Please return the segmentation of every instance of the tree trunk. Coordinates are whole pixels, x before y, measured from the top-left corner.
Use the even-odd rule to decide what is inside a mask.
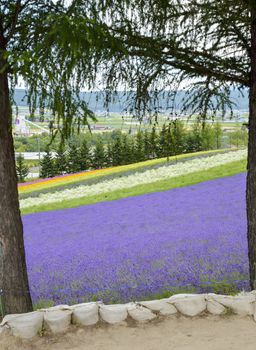
[[[248,245],[249,266],[250,278],[250,283],[251,289],[256,289],[256,8],[252,6],[251,13],[251,71],[250,80],[249,103],[249,139],[248,144],[247,183],[246,197],[247,203],[247,221],[248,229],[247,227]]]
[[[23,228],[20,214],[18,197],[14,150],[12,134],[11,108],[10,103],[8,81],[6,70],[4,68],[4,72],[0,73],[0,289],[2,289],[2,299],[4,306],[5,313],[18,313],[32,311],[32,304],[29,289],[26,266],[23,236]],[[6,61],[0,56],[0,69],[6,65]]]

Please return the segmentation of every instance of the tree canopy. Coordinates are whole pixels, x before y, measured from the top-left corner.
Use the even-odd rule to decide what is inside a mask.
[[[99,42],[92,43],[94,47],[100,47],[104,50],[98,58],[97,72],[101,75],[102,84],[107,92],[125,88],[132,100],[130,106],[137,118],[146,112],[151,113],[161,108],[158,96],[161,91],[169,100],[169,104],[175,109],[188,110],[192,113],[198,113],[203,117],[218,110],[232,109],[232,104],[229,98],[230,89],[235,88],[249,87],[250,59],[250,2],[241,0],[235,2],[228,0],[217,1],[211,0],[195,0],[189,1],[171,0],[153,1],[135,0],[129,1],[119,0],[114,2],[108,1],[80,1],[77,10],[102,28]],[[184,89],[187,93],[180,106],[176,105],[175,97],[178,89]],[[105,50],[109,48],[109,55]]]
[[[0,13],[2,13],[2,31],[5,37],[4,43],[6,64],[10,73],[13,89],[20,76],[24,80],[32,114],[37,105],[42,112],[46,107],[53,111],[57,127],[61,125],[62,133],[69,136],[75,128],[88,124],[88,119],[94,117],[80,94],[82,88],[91,89],[104,88],[106,93],[106,102],[113,97],[116,90],[125,90],[128,97],[127,108],[133,111],[136,116],[140,117],[147,112],[152,114],[162,107],[158,97],[160,92],[169,100],[169,105],[176,109],[199,113],[203,118],[208,113],[233,107],[229,97],[230,87],[249,87],[250,45],[250,29],[249,2],[240,0],[235,3],[230,0],[217,1],[212,0],[200,1],[160,0],[148,1],[140,0],[94,1],[90,0],[56,1],[25,1],[1,1]],[[180,106],[175,105],[175,96],[178,89],[183,89],[187,92]]]

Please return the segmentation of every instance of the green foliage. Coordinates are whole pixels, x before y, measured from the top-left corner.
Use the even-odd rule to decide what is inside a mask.
[[[196,124],[193,124],[191,132],[188,134],[187,139],[187,143],[186,148],[187,152],[195,152],[196,150],[201,151],[202,149],[202,141],[201,128],[199,123],[194,123]]]
[[[223,133],[220,122],[215,122],[213,128],[214,128],[214,132],[215,142],[216,140],[215,144],[215,148],[218,149],[221,147],[221,140],[223,136]]]
[[[135,142],[134,151],[135,161],[138,162],[142,161],[146,159],[145,156],[145,148],[143,134],[141,131],[138,131],[135,138]]]
[[[103,168],[105,165],[106,158],[104,146],[102,142],[103,141],[98,141],[93,151],[92,160],[92,167],[95,169]]]
[[[145,160],[146,158],[147,160],[151,158],[151,151],[150,138],[150,134],[146,129],[143,134],[144,153]]]
[[[106,147],[106,164],[109,168],[110,167],[113,165],[113,145],[112,143],[108,143]]]
[[[168,99],[168,105],[176,112],[177,97],[175,92],[180,82],[188,82],[185,95],[180,104],[181,111],[188,111],[190,115],[196,113],[204,120],[207,115],[214,116],[216,111],[233,108],[229,96],[230,86],[249,86],[250,58],[250,18],[251,2],[239,1],[234,4],[232,0],[226,0],[219,3],[211,0],[182,2],[177,0],[171,1],[118,0],[114,2],[78,0],[66,1],[62,0],[15,1],[3,0],[0,5],[4,42],[2,53],[1,71],[8,71],[12,89],[16,85],[18,78],[22,77],[27,87],[27,97],[33,117],[36,106],[40,109],[41,119],[44,119],[44,112],[46,108],[52,111],[53,120],[51,120],[53,136],[58,129],[62,138],[70,136],[75,129],[80,130],[88,125],[89,121],[95,119],[80,93],[82,88],[94,89],[99,78],[106,91],[104,100],[109,101],[111,92],[116,92],[121,83],[127,93],[127,110],[133,111],[135,116],[142,120],[146,113],[153,116],[160,110],[163,93]]]
[[[170,133],[169,132],[167,136],[167,132],[168,130],[167,128],[165,124],[164,124],[160,132],[159,139],[159,144],[158,151],[157,153],[158,157],[167,157],[169,154],[169,142],[170,140],[168,139],[170,135]]]
[[[182,122],[176,119],[177,120],[172,121],[170,124],[172,134],[173,146],[173,152],[175,155],[183,153],[186,151],[186,142],[183,141],[186,140],[187,134],[187,133]]]
[[[50,151],[49,148],[48,148],[43,158],[40,162],[40,177],[43,178],[49,178],[55,176],[55,163]]]
[[[16,159],[16,169],[17,177],[19,182],[24,182],[27,176],[28,176],[29,170],[28,166],[25,164],[24,157],[20,154],[19,154]]]
[[[80,171],[81,169],[81,163],[80,152],[80,148],[74,143],[70,143],[69,145],[67,159],[67,167],[66,169],[68,173],[75,173]]]
[[[201,127],[201,144],[202,150],[207,150],[214,149],[215,145],[215,139],[214,130],[212,126],[208,124],[203,125],[203,127]]]
[[[79,152],[79,161],[78,159],[79,166],[79,170],[81,171],[88,170],[90,167],[91,163],[91,159],[90,148],[89,149],[88,144],[86,140],[87,139],[84,139],[81,145]]]
[[[248,130],[245,128],[241,128],[243,129],[236,128],[238,129],[234,131],[229,133],[229,141],[231,145],[236,147],[247,146],[248,142]]]
[[[154,125],[151,131],[149,138],[149,148],[148,152],[150,156],[150,158],[156,158],[158,153],[158,136],[156,130],[155,125]]]
[[[112,162],[113,166],[119,165],[122,164],[123,159],[123,155],[122,153],[123,149],[122,140],[122,134],[120,133],[118,134],[117,134],[114,141],[113,140],[112,150],[111,159],[112,157]]]
[[[54,167],[51,172],[52,176],[67,173],[73,173],[90,169],[99,169],[105,167],[109,167],[129,164],[159,157],[166,157],[168,161],[170,156],[175,156],[183,153],[196,152],[202,150],[208,150],[222,147],[223,141],[223,135],[220,124],[203,124],[198,122],[192,125],[191,130],[185,129],[183,122],[176,120],[163,125],[160,131],[156,131],[156,126],[152,127],[151,131],[140,131],[135,134],[126,134],[118,131],[108,134],[107,138],[98,135],[88,138],[87,134],[81,135],[76,139],[71,140],[68,148],[64,148],[64,143],[59,145],[54,161]],[[239,131],[240,139],[242,136],[247,131]],[[233,137],[237,140],[235,133]]]
[[[125,134],[122,136],[122,164],[119,165],[121,165],[130,164],[135,162],[135,159],[134,138],[129,136]]]
[[[59,147],[56,152],[55,159],[55,164],[54,162],[55,168],[55,175],[63,175],[67,170],[67,159],[65,151],[63,144],[60,144]]]

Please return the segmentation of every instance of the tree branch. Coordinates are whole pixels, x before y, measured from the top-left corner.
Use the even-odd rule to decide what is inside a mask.
[[[24,6],[26,6],[26,3],[30,2],[28,1],[27,0],[23,6],[21,6],[21,0],[17,0],[15,7],[15,9],[10,22],[8,25],[5,29],[5,31],[9,29],[10,28],[9,34],[7,35],[6,40],[8,42],[9,42],[13,35],[15,31],[17,23],[18,17],[19,14]]]

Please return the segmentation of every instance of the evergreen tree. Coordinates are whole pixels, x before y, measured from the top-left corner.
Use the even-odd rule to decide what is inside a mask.
[[[167,140],[167,133],[168,129],[164,123],[160,132],[159,138],[159,142],[158,157],[167,157],[169,153],[169,146]]]
[[[112,160],[113,166],[117,166],[122,164],[123,159],[122,158],[122,135],[121,133],[117,135],[116,135],[115,139],[113,143],[112,154]]]
[[[146,131],[148,130],[144,131],[144,141],[143,139],[144,145],[144,156],[146,160],[147,158],[147,160],[151,158],[151,150],[150,139],[150,135],[148,131]]]
[[[217,149],[221,148],[221,144],[223,133],[222,129],[221,124],[220,122],[215,122],[214,125],[214,133],[215,141],[215,145]]]
[[[131,163],[135,163],[136,161],[136,145],[134,137],[131,137],[130,141],[130,145],[131,159]]]
[[[138,131],[135,138],[135,161],[137,162],[144,161],[145,159],[144,151],[145,149],[143,136],[143,132],[142,131]]]
[[[24,182],[26,177],[28,176],[29,170],[28,166],[25,163],[24,158],[21,154],[21,153],[17,156],[16,161],[16,169],[17,177],[19,182]]]
[[[84,139],[80,148],[79,153],[79,157],[78,162],[79,166],[79,170],[83,171],[89,169],[91,165],[91,156],[90,149],[86,140],[87,139]]]
[[[121,164],[124,164],[122,165],[133,163],[134,157],[134,155],[132,151],[132,138],[127,135],[123,135],[122,138],[122,147],[121,160]]]
[[[176,120],[171,122],[172,135],[173,141],[173,148],[172,150],[175,155],[184,153],[184,152],[186,148],[186,134],[183,123],[180,121],[176,119]]]
[[[71,143],[69,146],[67,158],[67,172],[70,173],[75,173],[80,171],[80,150],[75,143]]]
[[[159,141],[158,136],[157,134],[155,124],[152,129],[150,134],[149,149],[150,158],[156,158],[159,153]]]
[[[61,175],[67,172],[67,161],[65,149],[63,144],[60,144],[59,147],[56,152],[55,159],[54,164],[55,162],[55,171],[56,175]]]
[[[55,167],[54,160],[49,149],[50,148],[47,148],[44,156],[40,163],[40,177],[43,178],[47,178],[54,177],[55,175]]]
[[[202,146],[202,150],[209,150],[214,148],[215,146],[215,138],[214,131],[211,125],[207,124],[205,124],[204,127],[201,127],[201,132]]]
[[[175,143],[174,138],[173,132],[171,127],[172,125],[170,122],[168,126],[166,129],[165,138],[165,142],[164,147],[165,149],[164,156],[167,157],[167,161],[169,161],[169,156],[172,155],[176,155]]]
[[[193,124],[192,129],[188,132],[186,140],[186,150],[188,153],[191,152],[201,151],[202,149],[202,143],[201,128],[199,123],[198,122]]]
[[[92,162],[92,167],[95,169],[99,169],[104,167],[105,166],[105,162],[106,158],[105,155],[105,151],[103,143],[101,139],[99,140],[98,140],[95,147],[93,151]]]
[[[106,154],[105,152],[106,158],[106,166],[109,167],[113,166],[113,145],[112,141],[110,141],[107,143],[106,150]]]

